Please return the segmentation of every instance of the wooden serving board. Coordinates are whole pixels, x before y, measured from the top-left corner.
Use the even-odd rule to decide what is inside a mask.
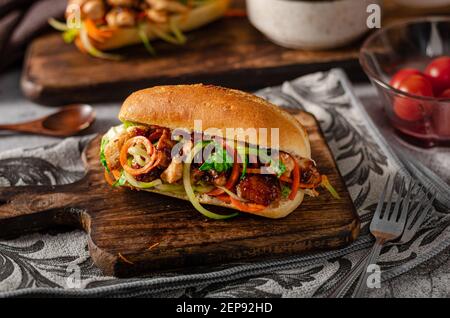
[[[332,50],[312,51],[286,49],[272,43],[252,26],[246,18],[224,18],[189,34],[186,46],[180,47],[158,41],[154,43],[159,56],[150,57],[141,44],[118,51],[127,58],[120,62],[114,62],[102,60],[83,55],[72,45],[65,44],[62,40],[60,34],[54,33],[36,39],[30,46],[25,59],[21,83],[24,94],[30,99],[39,103],[50,105],[61,105],[77,102],[93,102],[122,100],[133,91],[155,85],[196,83],[200,82],[247,90],[276,85],[304,74],[327,70],[333,67],[340,67],[345,69],[352,80],[366,79],[357,61],[362,40],[346,47]],[[390,23],[401,19],[430,14],[449,14],[450,7],[431,10],[415,10],[400,8],[390,1],[386,0],[383,15],[383,23]],[[233,6],[243,8],[244,0],[235,0]]]
[[[89,237],[89,249],[94,262],[105,274],[126,277],[148,272],[240,261],[276,258],[310,251],[340,248],[352,242],[359,234],[359,221],[349,195],[326,143],[316,121],[312,115],[301,112],[295,115],[307,128],[311,141],[313,157],[317,162],[321,172],[327,175],[342,198],[337,200],[324,190],[318,198],[306,198],[300,207],[285,218],[276,220],[243,214],[233,219],[224,221],[207,220],[193,208],[189,202],[146,192],[141,192],[124,189],[112,188],[105,183],[99,160],[99,137],[95,138],[83,153],[88,173],[82,180],[73,184],[52,187],[44,186],[33,186],[0,188],[0,237],[10,237],[59,225],[72,226],[84,229]]]
[[[25,59],[21,85],[24,93],[29,99],[42,104],[58,106],[75,102],[93,102],[122,100],[133,91],[155,85],[198,83],[221,85],[227,87],[249,90],[266,86],[275,85],[303,74],[335,67],[343,67],[350,71],[359,69],[357,58],[359,49],[358,45],[339,50],[315,52],[285,49],[272,43],[250,25],[246,18],[224,18],[189,34],[187,44],[180,47],[158,41],[154,44],[159,55],[153,57],[148,54],[142,45],[133,46],[117,51],[127,57],[122,61],[118,62],[102,60],[81,54],[73,45],[64,44],[59,33],[52,33],[36,39],[30,46]]]

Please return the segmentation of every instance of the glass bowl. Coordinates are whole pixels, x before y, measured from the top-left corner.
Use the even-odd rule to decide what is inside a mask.
[[[423,71],[428,63],[433,59],[440,56],[450,56],[450,17],[430,17],[421,19],[407,20],[379,29],[367,38],[360,51],[360,63],[363,69],[373,84],[377,89],[384,106],[387,116],[394,128],[410,141],[426,146],[443,145],[450,145],[450,98],[422,97],[408,94],[390,86],[389,81],[396,72],[403,68],[416,68]],[[413,104],[414,108],[419,110],[418,114],[405,120],[405,116],[399,117],[394,109],[401,104]]]

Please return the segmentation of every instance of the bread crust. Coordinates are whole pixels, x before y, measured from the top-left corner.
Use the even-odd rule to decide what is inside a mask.
[[[196,85],[178,85],[158,86],[138,91],[130,95],[124,102],[119,114],[119,120],[149,125],[156,125],[174,129],[181,128],[194,131],[194,121],[201,120],[203,131],[214,128],[221,132],[223,137],[227,137],[227,128],[242,129],[255,128],[258,144],[262,147],[281,150],[298,157],[311,159],[311,150],[308,136],[304,127],[291,115],[265,100],[254,95],[236,90],[210,85],[194,84]],[[271,137],[271,128],[279,129],[279,148],[275,144],[277,139]],[[248,142],[248,136],[242,135],[231,139]],[[259,129],[266,128],[266,135]]]
[[[225,12],[229,6],[230,0],[216,0],[191,10],[187,13],[177,15],[172,18],[179,29],[185,32],[193,30],[198,28],[220,18]],[[101,43],[96,43],[95,45],[98,49],[106,51],[116,49],[130,45],[142,43],[142,39],[140,38],[138,28],[138,27],[116,28],[112,36]],[[157,39],[158,37],[153,30],[154,29],[154,25],[147,23],[141,25],[141,27],[149,40]],[[161,32],[170,32],[170,28],[169,24],[159,24],[158,27]]]

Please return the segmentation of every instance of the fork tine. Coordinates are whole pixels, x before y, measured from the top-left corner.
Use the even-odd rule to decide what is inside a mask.
[[[421,185],[420,186],[416,192],[416,195],[418,195],[423,192],[424,187],[425,186]]]
[[[402,197],[404,189],[405,179],[406,178],[402,177],[401,182],[400,188],[398,192],[398,194],[394,208],[394,211],[393,211],[391,216],[389,217],[394,221],[398,220],[397,219],[400,206],[400,204],[403,200]]]
[[[391,176],[389,175],[387,179],[383,190],[381,194],[374,214],[373,219],[378,218],[378,219],[380,218],[382,209],[384,205],[385,199],[385,197]]]
[[[417,184],[412,180],[410,180],[406,196],[403,200],[402,204],[402,208],[400,214],[400,218],[399,216],[398,221],[401,225],[406,223],[406,218],[411,205],[414,200],[411,200],[412,195],[415,189]]]
[[[432,204],[429,204],[422,212],[414,224],[408,231],[410,231],[414,235],[422,224],[432,207]]]
[[[419,203],[418,205],[418,209],[417,207],[410,217],[408,221],[408,226],[405,226],[404,232],[400,240],[403,244],[408,242],[415,236],[419,229],[421,225],[422,226],[425,219],[428,215],[430,210],[432,209],[434,199],[435,195],[429,202],[425,209],[422,212],[413,225],[414,226],[411,226],[411,222],[415,219],[417,214],[416,210],[419,211],[420,205]]]
[[[380,217],[383,219],[389,219],[390,212],[392,203],[392,199],[395,187],[395,180],[396,178],[394,177],[390,191],[389,199],[388,200],[385,210],[384,214]],[[388,186],[385,187],[385,188],[386,189]]]
[[[405,225],[405,229],[409,229],[410,228],[422,206],[423,201],[424,202],[428,202],[428,197],[430,193],[431,189],[427,192],[423,192],[421,191],[424,190],[424,186],[422,184],[421,186],[418,193],[422,192],[420,195],[418,199],[417,198],[417,203],[413,210],[409,213],[408,218],[407,224]],[[435,200],[433,198],[431,202]]]

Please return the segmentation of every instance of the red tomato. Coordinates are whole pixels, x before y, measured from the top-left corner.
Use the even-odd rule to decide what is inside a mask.
[[[440,95],[445,89],[450,88],[450,57],[443,56],[445,57],[440,57],[433,60],[425,69],[425,73],[431,80],[435,94]]]
[[[408,121],[416,121],[422,119],[425,114],[431,111],[431,106],[424,102],[408,97],[396,97],[394,103],[394,111],[399,118]],[[428,78],[423,75],[410,75],[401,82],[398,89],[412,95],[432,97],[433,95],[433,88]]]
[[[450,98],[450,88],[447,89],[440,94],[439,97],[444,98]]]
[[[401,82],[407,77],[411,75],[422,75],[422,73],[418,70],[410,68],[404,68],[406,69],[402,69],[396,73],[395,74],[391,79],[390,84],[393,87],[397,89],[399,89],[400,85]]]

